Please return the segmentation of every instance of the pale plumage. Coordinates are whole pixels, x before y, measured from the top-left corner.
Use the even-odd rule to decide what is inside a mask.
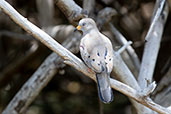
[[[113,66],[113,51],[112,44],[108,38],[99,32],[99,31],[96,26],[96,23],[90,18],[85,18],[81,20],[80,19],[79,26],[77,26],[77,29],[82,31],[83,32],[83,36],[80,43],[80,50],[81,56],[84,61],[90,69],[91,69],[96,72],[96,77],[98,85],[99,96],[101,100],[105,103],[110,103],[113,99],[113,95],[112,90],[110,86],[110,82],[109,80],[110,74],[112,70]]]

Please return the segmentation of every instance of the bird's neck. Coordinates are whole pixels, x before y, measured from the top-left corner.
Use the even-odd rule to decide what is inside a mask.
[[[87,34],[92,34],[97,33],[95,34],[99,33],[99,30],[96,28],[92,28],[94,29],[88,29],[90,30],[83,31],[83,36]]]

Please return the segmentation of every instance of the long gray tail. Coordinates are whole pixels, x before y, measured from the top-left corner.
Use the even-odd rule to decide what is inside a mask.
[[[98,73],[100,74],[96,74],[96,76],[98,87],[98,91],[100,100],[105,103],[109,103],[113,101],[113,93],[111,87],[110,88],[109,74],[105,73]]]

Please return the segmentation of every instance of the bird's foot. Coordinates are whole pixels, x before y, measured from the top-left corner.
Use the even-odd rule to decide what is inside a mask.
[[[90,73],[94,73],[93,72],[91,68],[88,68],[88,72]]]

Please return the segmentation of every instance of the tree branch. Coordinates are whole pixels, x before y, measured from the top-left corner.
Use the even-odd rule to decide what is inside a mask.
[[[128,46],[127,49],[126,49],[131,59],[132,60],[136,70],[139,71],[140,66],[140,62],[138,57],[137,54],[136,54],[134,49],[130,46]],[[124,36],[116,29],[112,23],[109,23],[110,29],[111,31],[114,35],[118,42],[122,45],[126,44],[128,42]]]
[[[90,17],[94,16],[93,13],[94,15],[95,4],[95,0],[83,0],[83,10],[87,12],[88,16]]]
[[[54,2],[53,4],[54,0],[36,0],[36,4],[39,15],[38,13],[38,17],[41,27],[45,28],[49,26],[52,26],[54,22]]]
[[[62,11],[71,23],[75,25],[79,20],[80,19],[84,17],[86,17],[85,13],[80,6],[79,6],[72,0],[56,0],[56,3],[57,5]]]
[[[146,43],[145,46],[142,61],[140,70],[138,78],[138,82],[142,90],[143,91],[145,92],[149,86],[152,81],[153,75],[154,70],[156,62],[159,49],[164,27],[168,14],[168,5],[166,1],[164,0],[157,0],[155,6],[153,14],[153,18],[148,32],[145,38]],[[146,109],[144,112],[145,113],[149,113]],[[153,113],[155,113],[154,111]]]
[[[95,80],[95,75],[96,74],[87,72],[88,70],[87,66],[78,58],[66,49],[63,47],[47,34],[31,23],[25,18],[22,16],[15,10],[6,2],[3,0],[1,0],[0,3],[0,8],[8,15],[19,25],[25,30],[31,34],[37,39],[39,40],[48,47],[64,59],[65,63],[66,63],[72,66],[79,71],[83,73],[87,76],[88,76],[94,80]],[[138,92],[132,88],[120,82],[110,78],[112,86],[114,89],[118,90],[128,96],[132,98],[142,104],[162,114],[169,114],[170,110],[169,110],[166,108],[162,107],[159,105],[154,103],[150,98],[146,97]],[[122,74],[125,75],[125,79],[127,75],[122,70],[124,69],[119,69],[120,68],[122,68],[118,66],[122,63],[118,63],[119,61],[115,61],[114,64],[115,68],[117,66],[118,68],[120,71],[115,72],[119,75],[122,71],[121,75]],[[134,85],[138,87],[140,86],[136,85]],[[118,89],[121,88],[123,89]],[[115,64],[119,64],[117,65]]]
[[[117,15],[117,14],[116,10],[110,7],[106,7],[104,8],[98,12],[97,19],[96,23],[97,23],[98,28],[100,29],[104,26],[103,25],[111,21],[112,17]]]
[[[132,43],[132,41],[128,41],[127,43],[120,48],[117,52],[118,55],[119,53],[119,55],[128,48],[128,45],[129,47]]]
[[[160,47],[160,43],[162,36],[165,23],[169,12],[168,7],[168,3],[163,0],[157,0],[156,2],[155,9],[158,11],[154,11],[154,18],[152,20],[149,31],[148,32],[145,39],[146,41],[145,47],[143,55],[142,62],[138,79],[139,84],[142,89],[145,89],[152,81],[153,74],[157,58],[159,49]]]

